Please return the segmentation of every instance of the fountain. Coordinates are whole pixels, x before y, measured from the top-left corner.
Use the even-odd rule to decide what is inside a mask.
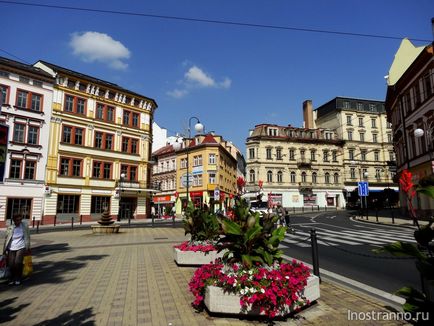
[[[96,222],[99,224],[95,224],[91,225],[93,233],[103,234],[107,234],[118,233],[119,231],[120,225],[116,224],[112,224],[115,222],[112,219],[107,206],[105,206],[100,219]]]

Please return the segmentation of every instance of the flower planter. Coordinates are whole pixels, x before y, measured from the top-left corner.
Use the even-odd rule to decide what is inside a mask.
[[[223,253],[219,253],[215,250],[206,252],[198,251],[182,251],[178,248],[174,248],[174,259],[177,265],[200,266],[201,265],[208,264],[215,261],[215,259],[223,256]]]
[[[210,313],[216,313],[233,314],[240,315],[238,314],[260,316],[259,309],[249,309],[246,311],[242,311],[240,303],[240,295],[228,293],[224,293],[222,288],[214,286],[206,286],[204,303]],[[319,279],[316,275],[311,275],[307,280],[307,284],[303,292],[304,295],[310,303],[317,300],[320,296]],[[291,307],[288,312],[289,313],[295,311]]]

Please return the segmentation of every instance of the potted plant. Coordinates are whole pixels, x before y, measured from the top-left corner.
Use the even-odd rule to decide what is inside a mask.
[[[403,296],[406,300],[403,306],[403,311],[411,313],[415,316],[419,313],[427,313],[431,322],[434,315],[434,259],[433,248],[434,230],[433,228],[434,218],[430,217],[426,226],[420,226],[416,210],[413,206],[413,200],[417,192],[418,193],[434,199],[434,177],[430,176],[420,180],[417,186],[413,184],[411,171],[404,170],[401,174],[399,181],[401,189],[406,195],[408,211],[410,216],[417,228],[414,234],[417,245],[401,241],[395,242],[373,251],[378,252],[388,252],[395,256],[410,256],[415,258],[415,264],[420,274],[421,278],[422,292],[410,287],[404,287],[398,290],[396,293]],[[425,321],[419,320],[419,324]]]
[[[317,277],[311,277],[309,268],[300,262],[294,261],[287,263],[282,262],[282,252],[278,248],[280,242],[285,236],[286,228],[282,227],[275,228],[277,216],[265,215],[261,217],[259,213],[250,211],[246,200],[236,199],[233,218],[229,219],[223,216],[218,217],[222,230],[223,237],[218,240],[217,247],[220,252],[225,252],[222,258],[198,268],[189,284],[190,290],[196,298],[192,304],[199,311],[206,306],[210,312],[219,313],[261,315],[271,318],[284,316],[319,298],[319,282]]]
[[[190,239],[178,245],[174,246],[174,250],[175,260],[178,265],[200,265],[214,261],[217,257],[217,251],[216,244],[220,234],[220,227],[216,215],[207,209],[195,208],[192,202],[189,202],[185,211],[185,216],[182,222],[186,235],[190,234]]]

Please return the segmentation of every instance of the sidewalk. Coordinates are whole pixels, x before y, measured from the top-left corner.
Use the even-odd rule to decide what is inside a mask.
[[[133,228],[122,226],[120,234],[108,235],[92,235],[90,227],[72,232],[66,231],[49,232],[32,235],[34,274],[20,286],[11,287],[0,282],[0,322],[9,325],[175,325],[240,325],[261,324],[260,322],[243,320],[226,316],[221,317],[209,316],[207,312],[196,313],[190,305],[194,298],[188,290],[188,283],[191,278],[195,268],[177,266],[173,260],[172,246],[187,239],[182,228],[159,225],[153,228],[146,224]],[[384,304],[365,295],[356,293],[331,283],[321,282],[321,297],[317,303],[296,315],[294,319],[276,322],[277,325],[407,325],[401,321],[348,321],[348,313],[391,312]]]

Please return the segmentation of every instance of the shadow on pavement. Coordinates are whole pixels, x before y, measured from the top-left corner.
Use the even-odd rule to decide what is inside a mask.
[[[70,310],[52,319],[44,321],[34,325],[35,326],[48,326],[69,325],[84,325],[86,326],[95,325],[95,322],[93,320],[89,320],[95,315],[92,311],[92,308],[88,308],[81,311],[73,313]]]
[[[13,320],[20,311],[24,308],[30,304],[22,304],[18,306],[14,307],[10,306],[16,301],[17,297],[14,298],[9,298],[0,302],[0,323],[8,322],[9,321]]]
[[[37,257],[40,258],[50,254],[63,253],[67,251],[70,251],[71,249],[68,243],[58,243],[54,244],[47,244],[36,246],[31,249],[32,251],[32,255]]]

